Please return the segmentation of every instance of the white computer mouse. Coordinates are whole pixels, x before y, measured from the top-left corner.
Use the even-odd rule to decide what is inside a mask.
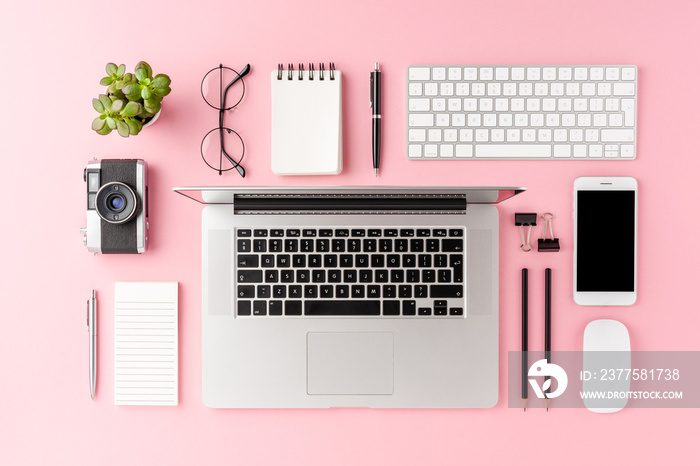
[[[619,411],[626,406],[630,386],[631,350],[629,333],[625,325],[618,321],[607,319],[591,321],[585,328],[583,346],[582,396],[584,397],[584,405],[591,411],[599,413],[611,413]]]

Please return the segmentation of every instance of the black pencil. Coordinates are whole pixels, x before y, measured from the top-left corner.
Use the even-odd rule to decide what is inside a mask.
[[[545,272],[545,340],[544,344],[545,352],[545,358],[548,364],[551,359],[551,285],[551,269],[546,267]],[[548,411],[550,397],[546,396],[545,402],[546,410]],[[547,395],[550,391],[549,386],[545,391]],[[549,377],[545,377],[545,381],[551,380]]]
[[[521,372],[522,382],[522,387],[521,387],[523,407],[525,413],[527,404],[528,392],[528,382],[527,378],[528,374],[528,358],[527,354],[528,348],[528,269],[523,267],[522,272],[522,346],[521,350],[522,366]]]

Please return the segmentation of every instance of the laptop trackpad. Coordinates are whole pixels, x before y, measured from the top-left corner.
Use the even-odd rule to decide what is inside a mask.
[[[307,333],[307,394],[312,395],[393,395],[393,333],[385,333],[328,332],[326,333]]]

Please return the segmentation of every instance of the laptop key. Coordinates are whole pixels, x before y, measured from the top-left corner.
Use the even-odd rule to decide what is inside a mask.
[[[292,298],[301,298],[302,296],[302,286],[300,285],[290,285],[289,288],[289,297]]]
[[[240,237],[250,237],[251,235],[251,230],[249,229],[237,229],[237,236]]]
[[[279,274],[278,270],[269,270],[265,271],[265,282],[268,283],[277,283],[279,280]]]
[[[284,235],[284,230],[280,229],[274,229],[270,231],[270,236],[273,237],[283,237]]]
[[[285,254],[280,254],[282,255],[277,255],[277,267],[280,268],[285,268],[290,267],[290,256]],[[270,256],[273,257],[275,256]]]
[[[254,301],[253,304],[253,315],[259,316],[266,315],[267,315],[267,305],[266,301]]]
[[[449,308],[449,315],[460,316],[458,315],[463,315],[463,308],[462,308],[452,307],[454,308]]]
[[[463,252],[463,239],[442,239],[442,252]]]
[[[415,300],[406,300],[402,302],[402,311],[403,315],[416,315],[416,304]]]
[[[318,298],[318,286],[316,285],[306,285],[304,288],[304,297],[308,299]]]
[[[463,285],[430,285],[430,298],[461,298],[463,295]]]
[[[447,269],[441,269],[439,270],[438,271],[438,282],[441,283],[450,283],[452,282],[451,277],[451,270]]]
[[[310,316],[363,316],[380,315],[380,300],[310,300],[304,302],[304,314]]]
[[[386,299],[383,303],[383,314],[386,315],[400,315],[400,301],[386,301]]]
[[[238,252],[251,252],[251,240],[239,239],[237,242],[237,248]]]
[[[365,296],[365,289],[364,285],[353,285],[351,288],[351,296],[354,298],[364,298]]]
[[[251,301],[247,301],[241,300],[237,302],[238,310],[237,314],[240,316],[247,316],[251,315]]]
[[[320,297],[323,298],[332,298],[333,296],[333,285],[322,285],[320,288]]]
[[[428,289],[427,285],[415,285],[414,290],[414,297],[417,298],[427,298]]]
[[[250,270],[244,269],[238,271],[238,283],[261,283],[263,280],[262,270]]]
[[[285,315],[302,315],[302,302],[297,300],[290,300],[285,302]]]
[[[399,285],[399,297],[404,298],[411,298],[412,296],[412,286],[410,285]]]
[[[261,229],[255,229],[253,235],[254,233],[254,237],[267,237],[268,235],[268,234],[267,230]]]
[[[267,254],[261,256],[261,260],[262,260],[261,266],[265,268],[269,268],[274,267],[275,263],[275,257],[276,256]]]
[[[268,298],[270,297],[271,289],[270,285],[258,285],[257,288],[257,297],[260,298]]]
[[[383,285],[382,289],[382,293],[384,298],[396,298],[396,292],[397,294],[396,285]]]
[[[343,299],[348,298],[350,294],[350,290],[348,285],[336,285],[335,289],[336,297],[337,298]]]
[[[274,285],[272,289],[274,298],[286,298],[286,286],[284,285]]]
[[[285,252],[289,252],[293,253],[298,251],[298,240],[296,239],[285,239],[284,244]]]
[[[242,268],[259,267],[259,259],[257,255],[237,255],[237,267]]]
[[[428,307],[422,307],[418,309],[418,315],[425,316],[427,315],[428,316],[432,315],[432,309]]]
[[[282,315],[283,311],[283,302],[279,300],[273,300],[269,302],[269,315],[271,316],[275,315],[276,316]]]

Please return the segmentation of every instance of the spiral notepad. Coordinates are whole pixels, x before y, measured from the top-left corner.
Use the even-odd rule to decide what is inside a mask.
[[[328,70],[322,63],[316,70],[311,63],[306,70],[301,63],[296,71],[293,65],[288,65],[286,69],[280,64],[277,71],[271,72],[272,129],[271,154],[272,171],[279,175],[318,175],[339,174],[342,170],[342,109],[341,72],[335,69],[334,63],[330,63]]]

